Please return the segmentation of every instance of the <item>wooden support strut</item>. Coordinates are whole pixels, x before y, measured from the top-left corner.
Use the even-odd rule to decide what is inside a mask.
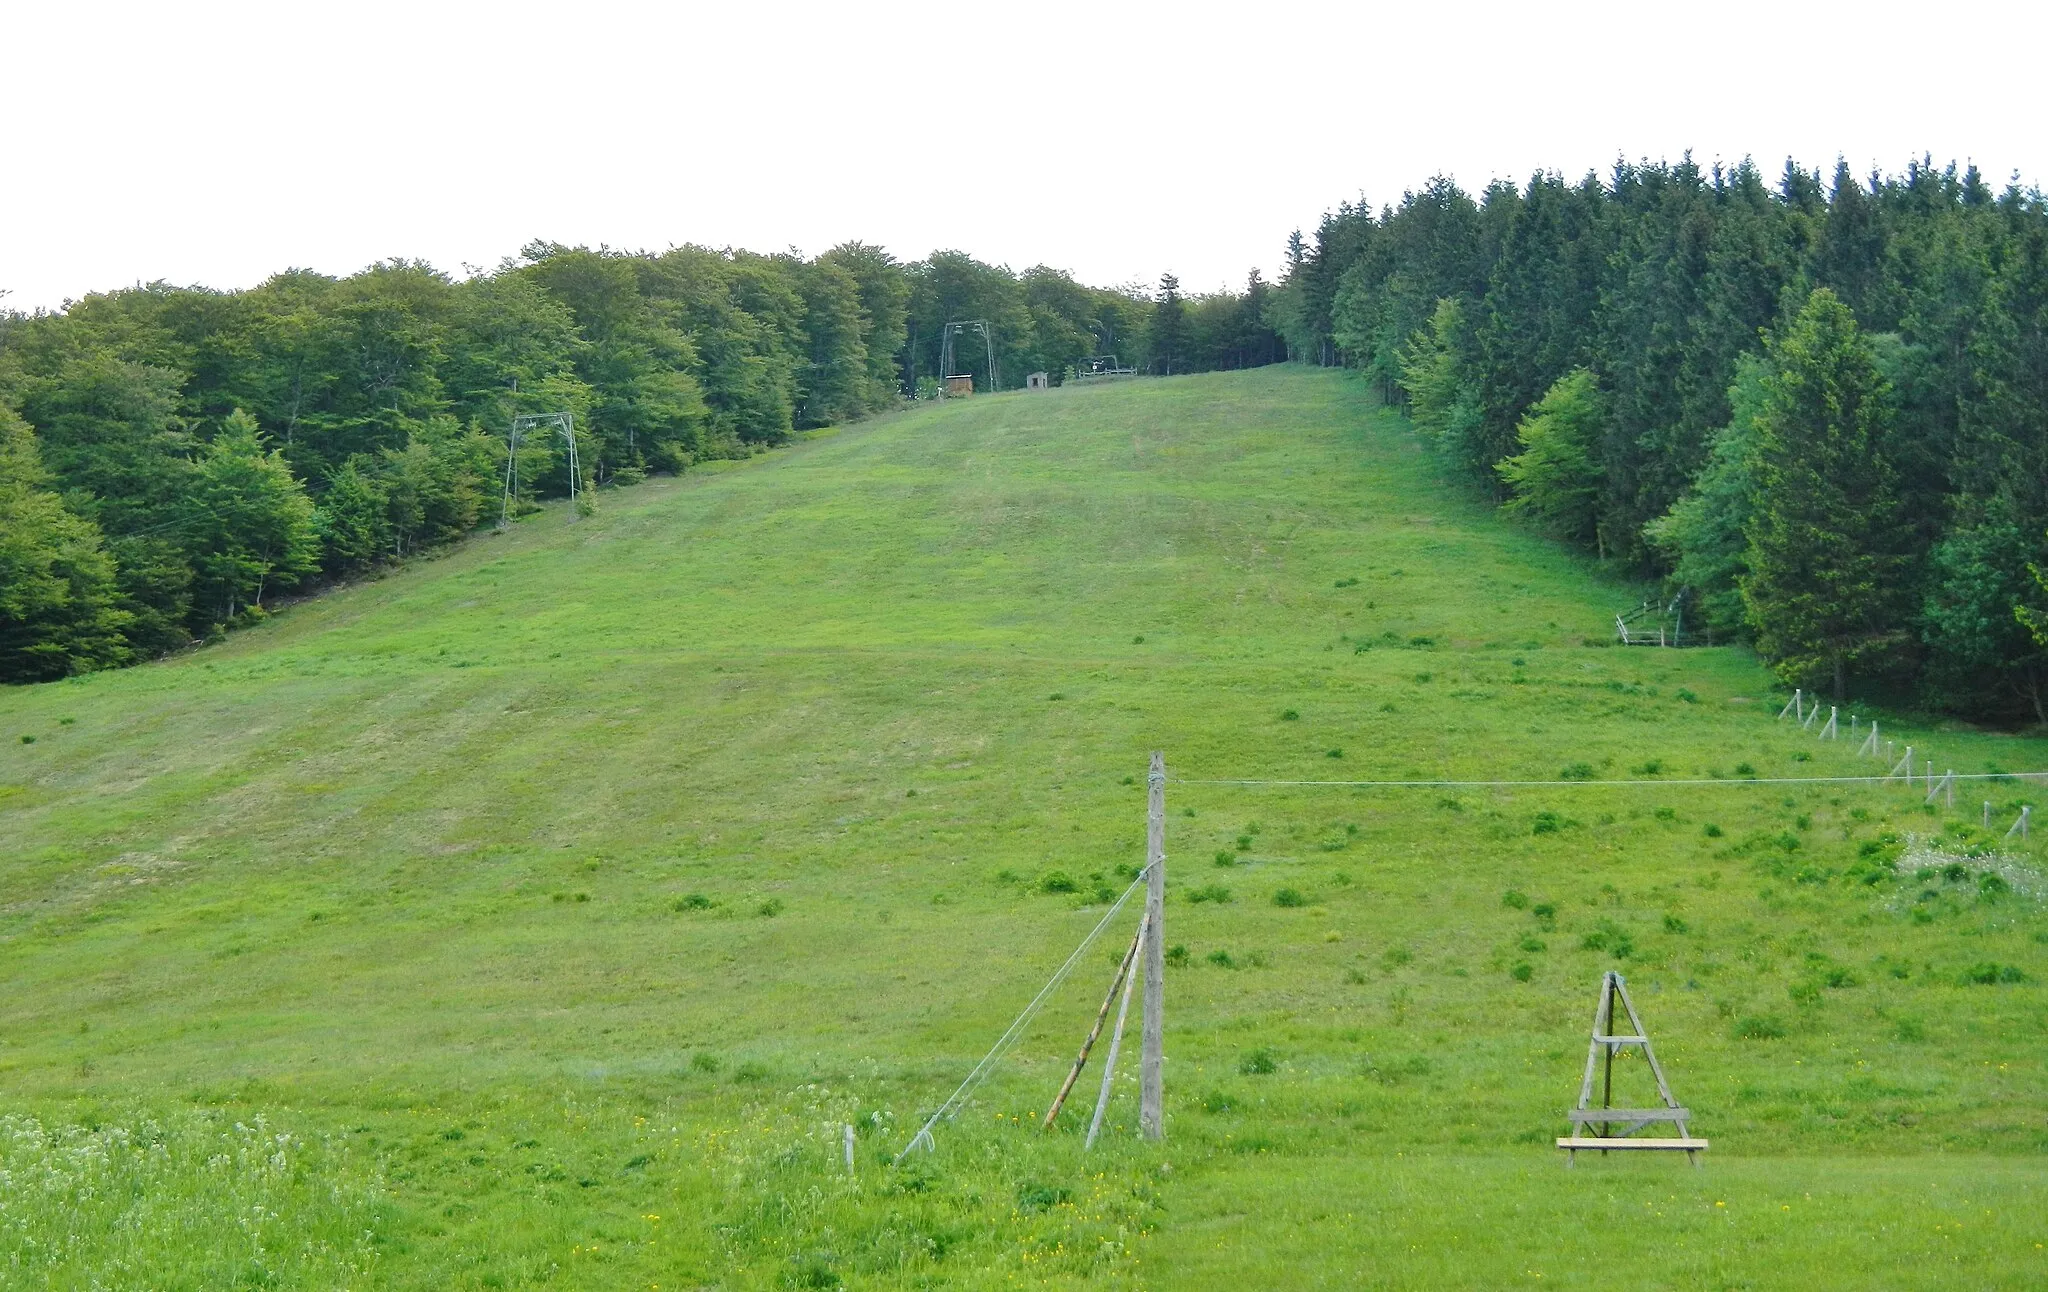
[[[1143,923],[1122,960],[1102,1004],[1071,1068],[1057,1095],[1046,1113],[1040,1130],[1049,1130],[1070,1094],[1086,1064],[1093,1046],[1099,1037],[1110,1010],[1136,960],[1143,937]]]
[[[1104,1062],[1097,1102],[1084,1143],[1084,1149],[1091,1149],[1099,1136],[1113,1091],[1113,1084],[1118,1056],[1120,1051],[1133,990],[1138,977],[1137,973],[1127,973],[1109,1046]],[[1143,925],[1141,921],[1139,937],[1143,938]]]

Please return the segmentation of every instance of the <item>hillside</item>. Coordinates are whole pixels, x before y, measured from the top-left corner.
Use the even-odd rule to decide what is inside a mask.
[[[1402,423],[1341,374],[1292,367],[968,400],[826,431],[764,459],[607,493],[588,521],[558,509],[171,662],[0,693],[1,1168],[25,1185],[0,1208],[0,1259],[35,1284],[326,1287],[1218,1286],[1493,1286],[1634,1278],[1658,1286],[2030,1286],[2043,1279],[2044,833],[2003,862],[1964,858],[1987,797],[2001,829],[2041,786],[1969,781],[1939,814],[1902,786],[1766,785],[1751,779],[1883,771],[1774,717],[1783,697],[1745,651],[1603,649],[1614,610],[1642,595],[1457,496]],[[1103,948],[931,1157],[885,1164],[1082,935],[1142,855],[1145,755],[1187,780],[1552,779],[1585,763],[1589,784],[1480,790],[1169,785],[1170,935],[1167,1143],[1139,1147],[1127,1098],[1105,1147],[1032,1131],[1110,977]],[[1596,983],[1622,968],[1678,1095],[1714,1146],[1699,1173],[1657,1154],[1563,1165],[1550,1145],[1577,1090]],[[1896,735],[1961,773],[2048,768],[2048,742],[1901,723]],[[1951,857],[1885,870],[1911,837],[1946,833]],[[838,1125],[863,1127],[857,1176],[835,1170]],[[1712,786],[1613,786],[1656,778],[1726,778]]]

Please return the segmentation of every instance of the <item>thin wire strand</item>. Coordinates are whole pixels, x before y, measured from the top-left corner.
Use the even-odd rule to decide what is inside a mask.
[[[1911,783],[1925,778],[1917,772],[1910,781],[1897,772],[1887,775],[1819,777],[1794,777],[1666,778],[1597,780],[1464,780],[1440,779],[1398,780],[1318,780],[1173,778],[1173,784],[1248,787],[1435,788],[1721,786],[1809,784],[1881,784],[1889,782]],[[2019,781],[2031,778],[2048,778],[2048,770],[2005,773],[1953,773],[1954,781],[2007,780]]]
[[[956,1112],[973,1090],[986,1080],[1007,1053],[1020,1042],[1025,1028],[1051,994],[1070,973],[1087,949],[1110,924],[1132,895],[1146,880],[1155,861],[1140,870],[1126,889],[998,1039],[953,1093],[929,1118],[894,1159],[898,1164],[920,1145],[931,1147],[930,1132],[938,1122]]]

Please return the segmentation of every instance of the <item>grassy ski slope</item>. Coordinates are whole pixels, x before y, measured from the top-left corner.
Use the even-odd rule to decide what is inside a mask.
[[[2048,986],[2042,843],[1978,856],[1983,801],[2001,827],[2041,786],[1965,782],[1951,811],[1899,786],[1768,785],[1762,778],[1883,770],[1774,718],[1783,697],[1746,652],[1606,649],[1612,612],[1642,595],[1448,491],[1406,427],[1337,373],[1282,368],[969,400],[824,433],[760,461],[614,493],[584,522],[556,511],[172,662],[0,695],[0,1266],[13,1286],[469,1288],[1099,1287],[2038,1286],[2047,1280]],[[1145,755],[1157,747],[1185,780],[1595,777],[1585,784],[1484,790],[1169,785],[1168,1139],[1136,1143],[1134,1083],[1121,1079],[1106,1143],[1082,1153],[1087,1091],[1051,1136],[1030,1128],[1069,1064],[1129,929],[1103,941],[974,1105],[901,1170],[886,1165],[1142,863]],[[1713,1146],[1701,1171],[1664,1155],[1558,1160],[1600,972],[1624,971],[1678,1095]],[[1887,731],[1964,773],[2048,767],[2048,742],[1921,726]],[[856,1174],[837,1166],[839,1126],[860,1127]]]

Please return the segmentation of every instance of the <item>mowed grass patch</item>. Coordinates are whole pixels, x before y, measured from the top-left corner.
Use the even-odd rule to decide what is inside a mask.
[[[1964,783],[1953,811],[1900,786],[1762,784],[1772,776],[1870,773],[1875,764],[1779,722],[1770,679],[1745,652],[1605,648],[1612,611],[1642,595],[1445,489],[1407,428],[1337,374],[1281,369],[971,400],[877,419],[729,470],[606,493],[598,517],[573,523],[560,509],[169,663],[0,695],[0,1090],[47,1125],[221,1114],[326,1145],[303,1169],[367,1211],[376,1286],[872,1285],[1215,1281],[1214,1243],[1258,1254],[1279,1282],[1368,1259],[1384,1283],[1445,1282],[1423,1231],[1305,1223],[1296,1200],[1424,1189],[1433,1162],[1471,1198],[1470,1284],[1522,1279],[1574,1198],[1598,1215],[1612,1180],[1668,1180],[1759,1216],[1808,1162],[1835,1182],[1829,1234],[1878,1233],[1940,1153],[2021,1167],[2039,1152],[2048,950],[2037,892],[1900,860],[1915,835],[1957,858],[1986,849],[1979,801],[1992,798],[2001,828],[2039,786]],[[1139,1146],[1124,1086],[1106,1146],[1082,1155],[1085,1093],[1051,1136],[1032,1131],[1092,1016],[1123,940],[1109,938],[930,1157],[885,1165],[1143,863],[1145,757],[1169,756],[1169,1140]],[[1698,1177],[1678,1162],[1556,1161],[1601,970],[1621,968],[1710,1155]],[[2043,741],[1928,727],[1887,713],[1886,728],[1962,772],[2048,767]],[[1397,790],[1196,784],[1237,779],[1569,779],[1564,786]],[[1700,1278],[1678,1216],[1646,1216],[1641,1266],[1672,1285]],[[1772,1282],[1763,1258],[1794,1256],[1796,1229],[1755,1228],[1729,1281]],[[333,1246],[270,1273],[277,1286],[320,1286],[360,1252]],[[89,1225],[71,1269],[126,1269],[114,1217]],[[1992,1273],[2025,1275],[2024,1250],[1993,1244]],[[857,1173],[837,1165],[842,1125],[858,1127]],[[2010,873],[2039,873],[2038,836]]]

